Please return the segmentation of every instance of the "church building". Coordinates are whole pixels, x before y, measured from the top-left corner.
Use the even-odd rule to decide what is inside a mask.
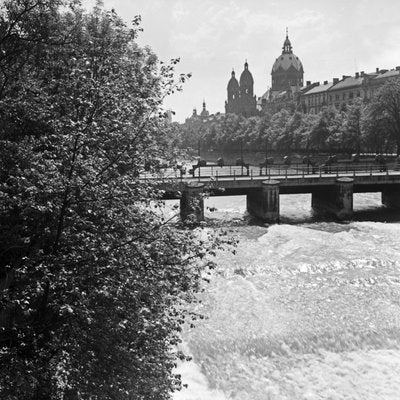
[[[289,109],[287,108],[295,107],[303,86],[303,81],[304,69],[299,57],[294,54],[291,42],[288,35],[288,31],[286,28],[286,37],[282,48],[282,52],[280,56],[276,58],[271,71],[271,87],[263,94],[259,100],[259,105],[263,111],[276,112],[283,108]]]
[[[304,73],[303,66],[299,58],[293,52],[291,43],[288,36],[288,31],[286,31],[286,38],[284,42],[281,55],[274,62],[271,73],[272,80],[271,93],[273,98],[275,93],[276,94],[289,89],[293,91],[299,90],[303,85],[303,77]]]
[[[209,111],[206,108],[206,103],[204,99],[203,98],[202,110],[200,114],[197,113],[197,109],[195,107],[193,110],[192,116],[188,118],[186,118],[186,122],[202,121],[203,122],[209,119],[210,115]]]
[[[288,34],[288,30],[286,30],[286,37],[282,49],[282,53],[274,62],[271,73],[271,86],[259,100],[259,106],[257,109],[257,101],[254,92],[254,78],[249,70],[247,61],[245,62],[243,71],[238,82],[233,70],[227,88],[227,99],[225,103],[225,112],[249,117],[259,114],[259,110],[278,108],[287,106],[288,102],[294,101],[295,97],[303,86],[303,77],[304,73],[303,66],[298,56],[293,53],[293,49]]]
[[[235,72],[232,70],[231,78],[228,83],[227,90],[228,97],[225,103],[225,113],[232,113],[248,117],[253,116],[258,114],[256,97],[254,94],[254,80],[251,73],[248,68],[247,60],[244,65],[244,69],[240,77],[240,81],[238,82],[235,76]]]

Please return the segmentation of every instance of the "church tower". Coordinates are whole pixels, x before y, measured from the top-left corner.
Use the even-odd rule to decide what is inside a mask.
[[[203,106],[202,110],[200,114],[201,119],[204,120],[208,118],[209,116],[209,112],[206,108],[206,103],[204,99],[203,98],[203,102],[202,106]]]
[[[271,74],[272,78],[272,83],[271,92],[281,92],[292,88],[298,89],[303,86],[303,76],[304,72],[302,64],[300,60],[293,52],[291,43],[288,36],[288,31],[286,28],[286,38],[283,45],[282,54],[278,57],[273,65]]]
[[[236,78],[235,77],[235,73],[232,69],[231,78],[228,83],[227,90],[227,100],[225,103],[225,112],[228,113],[233,113],[238,114],[239,110],[239,101],[240,91],[239,84]]]
[[[254,94],[254,80],[248,68],[248,64],[246,59],[243,71],[240,78],[240,102],[239,113],[246,117],[253,116],[257,114],[256,101]]]
[[[256,106],[256,98],[254,95],[254,80],[248,68],[247,60],[244,65],[244,69],[240,77],[240,85],[235,76],[235,72],[233,71],[227,87],[228,97],[225,103],[225,113],[233,113],[238,115],[242,115],[246,117],[257,115],[258,112]]]

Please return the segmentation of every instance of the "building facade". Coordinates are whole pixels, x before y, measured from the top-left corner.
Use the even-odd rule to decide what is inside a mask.
[[[400,68],[398,65],[396,68],[389,70],[376,68],[375,72],[365,73],[364,71],[356,72],[354,76],[342,76],[343,79],[335,78],[330,82],[325,81],[323,85],[319,85],[319,82],[315,83],[314,87],[304,93],[301,100],[305,112],[316,114],[328,107],[340,108],[340,107],[353,104],[358,99],[365,101],[370,100],[378,89],[389,79],[400,78]]]

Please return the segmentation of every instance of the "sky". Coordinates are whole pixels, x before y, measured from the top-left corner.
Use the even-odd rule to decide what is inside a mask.
[[[281,54],[287,26],[294,53],[302,60],[304,71],[304,81],[320,82],[344,75],[353,75],[358,71],[373,72],[376,68],[391,69],[400,65],[400,0],[394,0],[183,0],[103,0],[105,10],[113,8],[129,24],[135,15],[141,15],[143,31],[138,38],[139,44],[149,46],[163,62],[179,56],[181,60],[176,69],[177,73],[191,73],[192,77],[184,86],[184,90],[167,98],[164,107],[175,112],[174,121],[182,122],[192,114],[194,108],[201,112],[203,98],[210,113],[223,112],[227,93],[226,89],[233,67],[238,81],[246,59],[254,79],[254,92],[259,98],[271,85],[271,70],[275,59]],[[83,5],[90,9],[96,0],[82,0]]]

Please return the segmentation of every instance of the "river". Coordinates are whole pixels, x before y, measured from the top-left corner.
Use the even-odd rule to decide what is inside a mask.
[[[381,207],[380,194],[368,193],[354,195],[354,220],[348,224],[314,219],[310,210],[311,195],[295,195],[281,196],[281,223],[276,225],[260,225],[248,220],[245,211],[245,197],[214,197],[206,200],[206,206],[217,208],[214,212],[206,211],[209,226],[228,226],[240,240],[235,254],[225,252],[218,254],[216,261],[218,266],[210,282],[200,296],[202,301],[198,308],[207,318],[198,321],[193,329],[186,327],[183,333],[183,348],[193,356],[193,361],[180,364],[178,370],[188,387],[173,396],[174,400],[302,400],[331,399],[378,400],[400,398],[400,215]]]

